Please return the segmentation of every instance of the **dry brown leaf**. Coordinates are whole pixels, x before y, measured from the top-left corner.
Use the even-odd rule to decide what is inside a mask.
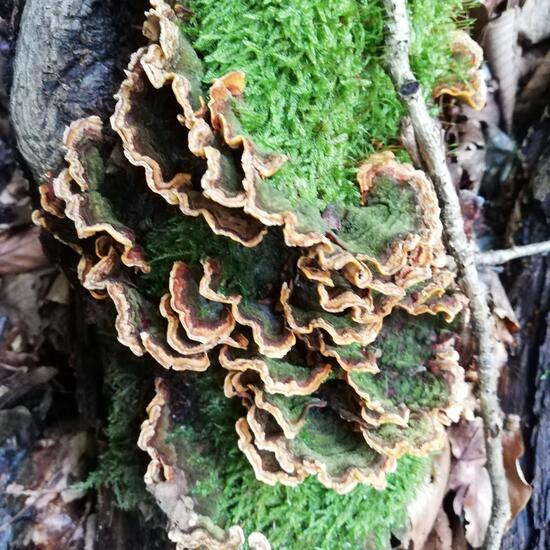
[[[489,293],[492,304],[492,311],[497,317],[505,322],[509,331],[514,332],[518,331],[520,327],[517,318],[498,274],[495,270],[489,267],[481,267],[479,271],[481,279],[485,285]],[[503,341],[508,344],[513,344],[513,338],[507,336]]]
[[[511,510],[511,519],[508,526],[510,526],[517,514],[525,507],[531,496],[532,492],[532,487],[525,479],[519,463],[519,458],[524,454],[524,445],[521,431],[519,418],[515,415],[510,415],[507,419],[506,425],[502,437],[504,467],[506,472]]]
[[[22,325],[24,328],[23,332],[27,340],[38,339],[42,331],[42,322],[38,314],[38,309],[41,304],[41,298],[40,277],[35,273],[23,273],[25,274],[3,276],[1,279],[0,294],[0,313],[7,316],[12,324]]]
[[[467,189],[461,189],[459,193],[460,206],[464,221],[464,230],[468,239],[472,239],[476,236],[475,226],[479,223],[482,212],[483,198],[472,191]]]
[[[57,369],[52,367],[40,366],[34,368],[22,367],[15,367],[11,372],[8,365],[3,364],[3,358],[0,354],[1,365],[0,363],[0,409],[11,407],[18,403],[24,396],[35,388],[48,382],[57,374]]]
[[[28,183],[20,169],[16,168],[11,175],[10,181],[4,186],[0,192],[0,205],[1,209],[0,224],[0,230],[3,231],[16,227],[30,224],[32,208]]]
[[[403,547],[409,550],[419,550],[423,548],[438,516],[446,490],[449,477],[450,467],[450,449],[448,441],[446,441],[444,450],[433,460],[431,473],[432,477],[430,482],[420,488],[416,494],[414,499],[407,507],[410,525],[406,536],[402,538],[401,542]]]
[[[0,275],[21,273],[30,271],[44,266],[48,263],[43,251],[39,238],[40,234],[40,228],[32,226],[21,229],[14,229],[6,232],[0,235]]]
[[[541,111],[546,104],[550,90],[550,51],[540,61],[535,70],[518,95],[515,116],[518,121],[523,119]]]
[[[443,508],[440,508],[433,527],[422,550],[450,550],[453,546],[453,534],[449,524],[449,519]]]
[[[485,533],[490,517],[492,502],[492,491],[489,475],[485,467],[486,457],[482,420],[476,417],[473,421],[461,423],[450,428],[448,432],[453,458],[448,488],[456,493],[453,503],[453,510],[458,517],[465,517],[465,536],[469,544],[476,548],[482,545]],[[512,513],[512,520],[526,505],[531,495],[532,489],[525,479],[518,462],[524,451],[518,417],[512,416],[507,419],[502,439],[503,447],[503,456]]]
[[[519,16],[519,29],[520,36],[533,44],[538,43],[550,37],[550,0],[525,0]]]
[[[45,297],[45,300],[56,303],[64,305],[68,305],[70,300],[70,289],[69,282],[63,273],[60,272],[55,278],[52,283]]]
[[[449,159],[450,168],[452,172],[454,184],[458,188],[467,188],[477,193],[485,170],[485,158],[486,154],[485,141],[480,121],[474,120],[467,120],[463,123],[457,124],[455,130],[455,138],[456,145],[453,149]]]
[[[486,58],[490,64],[493,74],[499,83],[500,98],[502,111],[507,131],[510,132],[512,128],[512,122],[519,75],[519,69],[520,49],[517,42],[518,36],[518,28],[519,8],[511,8],[502,13],[499,17],[489,21],[485,29],[482,43]]]
[[[466,522],[465,529],[465,536],[468,543],[477,548],[482,545],[489,522],[491,514],[492,496],[492,488],[490,479],[486,468],[480,468],[475,472],[475,476],[470,486],[461,488],[457,493],[454,503],[456,514],[457,499],[462,499],[462,508]]]
[[[480,418],[476,418],[469,422],[463,421],[449,429],[449,440],[451,444],[451,451],[454,458],[449,479],[449,489],[454,490],[456,494],[453,503],[453,510],[458,517],[464,516],[466,523],[465,529],[467,541],[474,547],[481,546],[486,531],[490,516],[492,501],[492,491],[489,476],[485,467],[486,457],[482,422]]]
[[[502,7],[506,2],[506,0],[481,0],[480,3],[485,8],[487,12],[489,17],[493,16],[493,15],[497,10],[502,8]]]

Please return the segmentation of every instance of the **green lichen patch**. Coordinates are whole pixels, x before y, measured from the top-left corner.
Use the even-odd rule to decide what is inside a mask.
[[[378,400],[386,412],[396,412],[403,403],[412,410],[438,407],[443,405],[449,397],[447,386],[443,379],[431,373],[426,366],[433,354],[433,347],[436,342],[438,333],[446,329],[441,328],[443,321],[436,316],[415,317],[396,312],[385,320],[383,327],[376,340],[370,348],[376,351],[378,365],[380,372],[376,374],[357,372],[350,374],[350,378],[360,393],[368,395],[370,400]]]
[[[256,2],[252,0],[190,0],[188,4],[194,14],[190,24],[182,28],[202,58],[205,66],[205,85],[233,70],[244,70],[247,80],[244,103],[236,105],[243,128],[264,148],[287,154],[291,160],[268,182],[280,189],[293,204],[303,200],[321,210],[329,203],[359,204],[359,193],[355,180],[358,163],[377,148],[394,145],[403,110],[383,65],[385,15],[381,0],[308,0]],[[412,56],[413,69],[428,96],[437,81],[447,76],[452,69],[462,72],[462,66],[451,66],[451,36],[462,8],[462,0],[412,0],[409,4],[413,33]]]
[[[322,401],[316,397],[295,395],[296,396],[288,396],[280,394],[275,394],[263,393],[263,400],[268,404],[278,409],[289,424],[296,424],[301,420],[308,408],[321,405]]]
[[[397,373],[393,370],[383,370],[377,374],[372,374],[364,372],[354,372],[349,375],[351,383],[356,387],[359,394],[369,401],[375,401],[379,403],[385,413],[398,413],[402,405],[406,405],[409,409],[418,410],[426,407],[431,408],[445,405],[448,395],[447,385],[441,379],[428,372],[412,373],[408,376],[401,373]]]
[[[365,207],[350,206],[346,208],[342,207],[337,208],[341,221],[341,227],[336,233],[350,251],[357,254],[364,254],[376,257],[380,257],[397,238],[414,231],[416,227],[416,209],[414,193],[412,189],[396,183],[386,178],[381,178],[368,195],[368,201]]]
[[[364,486],[359,486],[347,495],[340,495],[323,487],[315,478],[309,478],[293,489],[282,485],[270,486],[256,480],[250,464],[237,447],[234,423],[243,413],[238,402],[223,397],[221,372],[211,368],[207,373],[192,379],[193,397],[197,413],[189,416],[189,421],[177,428],[170,438],[191,451],[195,472],[193,494],[197,502],[206,509],[212,510],[214,522],[226,526],[240,524],[247,534],[259,530],[266,535],[274,548],[285,550],[299,550],[303,548],[317,548],[321,550],[354,550],[358,548],[377,549],[388,548],[392,532],[400,532],[406,524],[406,507],[418,488],[425,480],[428,472],[429,460],[405,457],[399,461],[397,471],[389,476],[386,490],[380,491]]]

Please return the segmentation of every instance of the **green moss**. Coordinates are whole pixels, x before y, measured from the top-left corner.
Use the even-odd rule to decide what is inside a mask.
[[[410,444],[418,448],[433,440],[434,435],[433,424],[433,420],[429,417],[423,415],[418,417],[411,417],[406,427],[402,427],[394,424],[385,424],[378,428],[375,433],[375,437],[389,445],[401,442],[405,440]]]
[[[291,304],[292,314],[300,326],[306,326],[316,319],[322,319],[337,330],[352,329],[359,333],[364,330],[365,326],[351,319],[349,315],[334,313],[330,313],[324,310],[320,304],[317,292],[316,287],[311,281],[302,278],[299,282],[299,290],[293,294],[291,298],[292,302]]]
[[[274,310],[272,307],[259,303],[249,301],[245,299],[239,305],[239,310],[242,315],[249,319],[254,319],[261,324],[263,333],[269,338],[275,340],[279,339],[283,334],[284,327],[280,315],[274,314]]]
[[[375,375],[362,372],[356,372],[351,375],[351,379],[361,392],[368,395],[370,399],[380,401],[385,411],[394,413],[402,403],[413,410],[438,407],[445,403],[447,392],[446,386],[442,380],[430,373],[414,374],[408,375],[398,374],[393,370],[387,369]]]
[[[328,348],[337,352],[339,356],[345,359],[353,361],[361,361],[365,359],[365,355],[363,351],[363,347],[359,344],[353,343],[352,344],[337,346],[328,346]]]
[[[243,413],[237,401],[224,398],[222,390],[223,373],[211,368],[207,373],[194,378],[192,382],[200,414],[187,425],[178,427],[170,437],[182,450],[191,450],[195,474],[193,494],[203,509],[212,511],[214,520],[221,525],[241,524],[247,534],[259,530],[268,537],[273,547],[279,550],[299,550],[306,548],[325,550],[354,550],[358,548],[388,548],[392,532],[400,532],[406,523],[406,506],[427,475],[429,460],[406,457],[400,460],[397,471],[389,476],[387,490],[379,491],[369,487],[359,486],[347,495],[340,495],[323,487],[312,477],[297,487],[289,488],[279,484],[273,487],[257,481],[249,463],[237,447],[234,420]]]
[[[359,204],[359,194],[355,180],[358,162],[376,149],[394,145],[403,111],[389,78],[383,69],[384,11],[380,0],[269,0],[262,2],[254,0],[189,0],[188,4],[195,14],[190,24],[183,29],[205,62],[204,85],[232,70],[244,70],[247,77],[246,101],[239,108],[238,116],[245,130],[266,148],[286,153],[291,159],[270,181],[295,203],[300,198],[320,209],[330,203]],[[462,71],[459,61],[451,64],[450,35],[457,25],[454,20],[461,12],[462,0],[414,0],[409,3],[413,31],[412,60],[413,68],[428,97],[436,81],[454,71]]]
[[[252,300],[264,297],[271,289],[280,287],[279,279],[293,251],[285,247],[281,231],[277,229],[271,229],[258,246],[249,249],[230,239],[214,235],[202,217],[193,218],[176,214],[160,221],[145,234],[143,243],[146,255],[150,262],[152,268],[151,272],[143,277],[145,281],[143,288],[152,296],[157,298],[167,291],[170,270],[177,259],[186,262],[196,271],[197,279],[202,274],[201,261],[210,258],[220,261],[222,269],[221,291],[228,294],[237,293]]]
[[[402,371],[414,372],[424,363],[431,358],[433,351],[432,347],[437,333],[446,331],[445,323],[440,316],[412,316],[396,311],[391,316],[386,318],[382,329],[372,347],[377,350],[378,362],[380,369],[396,369]]]
[[[141,421],[143,417],[147,394],[151,389],[153,381],[147,367],[127,353],[121,353],[112,346],[105,362],[105,392],[110,404],[104,432],[105,448],[99,455],[96,467],[81,486],[86,489],[108,488],[113,491],[116,504],[123,510],[136,510],[141,503],[152,501],[152,497],[146,490],[143,478],[146,467],[146,457],[136,446]]]
[[[311,374],[311,369],[305,366],[298,365],[279,359],[274,359],[266,357],[262,357],[263,361],[267,366],[271,377],[278,380],[294,380],[298,383],[303,383],[307,381]]]

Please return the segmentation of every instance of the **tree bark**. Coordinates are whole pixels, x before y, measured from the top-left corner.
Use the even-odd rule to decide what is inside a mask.
[[[518,550],[545,550],[550,547],[550,524],[548,519],[550,507],[550,464],[547,459],[550,453],[550,314],[550,257],[535,256],[521,262],[520,268],[515,270],[511,266],[508,285],[509,296],[521,326],[517,339],[517,347],[510,356],[506,396],[503,403],[506,412],[520,414],[525,428],[526,452],[523,465],[527,479],[532,481],[534,492],[528,506],[519,516],[504,540],[503,547]],[[515,183],[521,189],[518,201],[521,211],[522,223],[515,240],[520,244],[548,239],[550,234],[550,119],[546,114],[528,136],[522,148],[523,167]]]
[[[114,0],[27,0],[21,18],[15,55],[11,99],[11,114],[19,149],[37,181],[44,178],[47,172],[59,170],[63,162],[61,145],[64,129],[71,121],[84,116],[95,115],[103,116],[112,111],[114,104],[113,95],[123,77],[123,69],[141,37],[139,31],[146,3],[142,1],[134,2],[118,2]]]

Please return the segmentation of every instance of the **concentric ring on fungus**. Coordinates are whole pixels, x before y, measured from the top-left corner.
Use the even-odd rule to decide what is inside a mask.
[[[382,489],[401,455],[426,456],[442,447],[444,425],[458,419],[467,389],[450,333],[445,327],[467,304],[457,287],[444,251],[437,199],[426,174],[396,160],[390,152],[374,155],[360,165],[357,177],[363,205],[329,205],[336,224],[328,224],[322,213],[306,204],[292,204],[269,180],[287,160],[286,155],[262,151],[240,126],[236,106],[245,101],[245,75],[237,71],[221,77],[204,91],[202,63],[185,38],[172,7],[162,0],[153,0],[143,31],[152,43],[132,55],[110,124],[116,135],[107,138],[98,117],[77,120],[65,132],[68,168],[40,187],[42,210],[33,214],[34,221],[73,249],[79,258],[78,273],[82,285],[96,298],[108,298],[115,306],[117,338],[137,356],[147,353],[166,369],[201,372],[217,362],[226,370],[225,395],[241,400],[246,413],[237,420],[235,439],[261,481],[295,486],[313,474],[324,487],[345,494],[361,483]],[[245,538],[237,525],[224,532],[194,510],[194,500],[186,481],[185,466],[167,435],[176,398],[167,380],[159,380],[138,443],[152,456],[145,483],[156,496],[167,483],[179,490],[186,520],[174,524],[170,536],[182,547],[237,548]],[[170,216],[201,221],[220,246],[192,261],[187,256],[170,259],[171,270],[158,297],[147,286],[146,272],[155,272],[156,258],[145,257],[141,224],[111,204],[110,175],[113,169],[137,172],[142,186],[134,191],[147,203],[157,201]],[[230,245],[249,252],[242,269],[252,270],[252,277],[234,277],[223,249]],[[267,259],[259,250],[273,239],[278,263],[268,265],[258,288],[242,288],[243,281],[253,281]],[[115,155],[122,149],[129,165]]]

